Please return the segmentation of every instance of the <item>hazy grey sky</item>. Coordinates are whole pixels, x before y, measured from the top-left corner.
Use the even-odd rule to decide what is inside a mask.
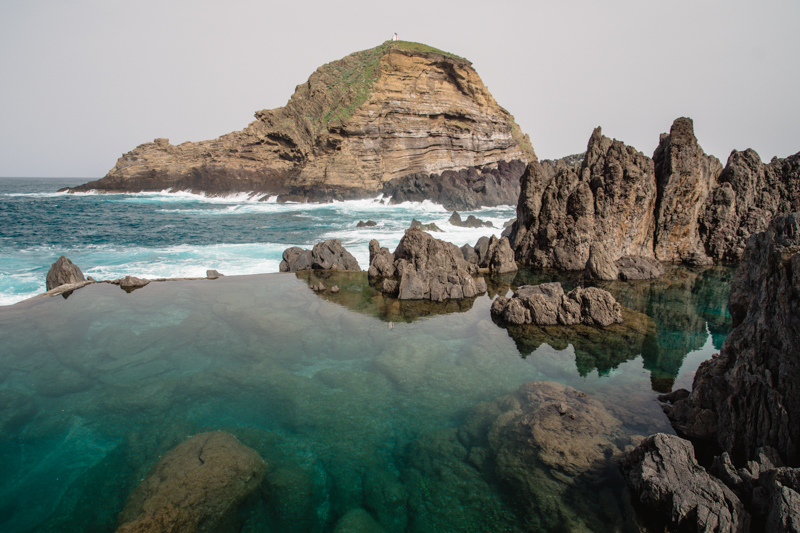
[[[800,152],[800,0],[724,1],[683,0],[439,1],[434,0],[287,2],[228,1],[0,0],[0,176],[51,176],[102,177],[123,153],[156,137],[168,137],[173,144],[208,139],[245,127],[256,110],[281,107],[318,66],[359,50],[375,47],[397,31],[402,40],[421,42],[469,58],[497,101],[513,114],[541,158],[553,158],[583,151],[594,126],[651,156],[661,132],[667,131],[675,117],[692,116],[696,134],[705,151],[725,160],[732,149],[755,148],[764,160]]]

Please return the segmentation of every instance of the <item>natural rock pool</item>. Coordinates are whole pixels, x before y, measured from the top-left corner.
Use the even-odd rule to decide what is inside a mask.
[[[720,347],[731,326],[726,307],[732,268],[717,267],[699,272],[674,267],[659,281],[598,283],[624,306],[625,323],[607,328],[508,326],[491,320],[491,299],[517,285],[559,280],[568,291],[580,278],[526,271],[489,280],[489,295],[445,303],[397,301],[369,287],[366,273],[303,273],[225,277],[215,280],[154,283],[128,294],[113,285],[97,284],[76,291],[68,298],[42,298],[0,308],[0,527],[4,531],[112,531],[129,495],[164,453],[195,434],[223,429],[257,452],[268,463],[265,479],[239,509],[235,522],[240,531],[315,532],[366,524],[388,531],[636,531],[634,515],[614,460],[638,436],[672,430],[655,397],[678,386],[690,388],[693,370]],[[310,284],[339,285],[339,294],[312,292]]]

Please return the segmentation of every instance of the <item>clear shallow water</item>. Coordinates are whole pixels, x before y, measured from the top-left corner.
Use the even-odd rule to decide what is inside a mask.
[[[185,194],[65,195],[53,191],[85,180],[0,180],[0,305],[0,375],[0,531],[112,531],[129,494],[162,454],[192,434],[225,429],[259,453],[270,465],[266,481],[238,512],[242,531],[328,532],[346,512],[363,507],[387,531],[634,531],[636,526],[612,457],[579,474],[532,460],[508,421],[514,418],[515,392],[524,383],[542,380],[570,385],[599,401],[612,422],[606,445],[620,453],[639,435],[671,430],[654,397],[661,391],[690,386],[695,368],[720,347],[731,326],[726,304],[732,269],[690,270],[675,268],[657,282],[600,283],[625,306],[625,325],[606,329],[513,327],[491,320],[491,298],[521,284],[558,280],[568,289],[583,282],[576,276],[531,271],[489,279],[489,295],[443,304],[395,301],[370,288],[365,274],[327,273],[251,275],[277,271],[282,251],[293,244],[307,247],[326,238],[340,238],[365,268],[371,237],[393,250],[412,218],[435,223],[446,231],[435,236],[462,245],[492,231],[455,228],[446,223],[450,213],[430,204],[381,205],[371,201],[319,205],[259,203],[245,197],[209,198]],[[58,297],[14,303],[44,291],[44,278],[52,262],[63,252],[93,278],[111,279],[130,274],[145,277],[202,277],[209,267],[229,275],[217,280],[154,283],[130,294],[106,283],[84,287],[65,299]],[[500,228],[515,212],[509,207],[476,212]],[[340,294],[311,292],[309,283],[339,284]],[[594,444],[579,443],[590,431],[575,432],[578,462]],[[379,222],[376,228],[354,228],[358,219]]]
[[[68,298],[42,298],[0,308],[0,486],[0,528],[4,531],[111,531],[128,495],[163,453],[196,432],[223,429],[258,451],[270,466],[265,484],[241,509],[242,531],[331,531],[338,518],[353,509],[364,508],[388,531],[634,531],[632,512],[611,459],[591,475],[568,476],[541,463],[534,469],[507,449],[486,427],[500,427],[511,394],[528,381],[546,380],[566,384],[591,395],[619,425],[608,438],[622,452],[634,436],[671,430],[654,397],[668,379],[687,385],[697,364],[716,350],[731,326],[725,311],[730,268],[693,272],[675,268],[664,282],[604,284],[627,307],[625,327],[603,330],[588,328],[535,329],[506,327],[490,318],[491,298],[518,284],[560,278],[567,287],[578,280],[551,273],[524,273],[490,280],[490,294],[471,300],[441,304],[393,301],[369,287],[365,274],[306,273],[227,277],[214,280],[153,283],[129,294],[110,284],[96,284],[76,291]],[[314,294],[307,286],[318,281],[342,287],[340,294]]]
[[[204,277],[207,269],[215,269],[227,275],[237,275],[277,272],[283,251],[290,246],[310,247],[322,240],[338,237],[364,268],[368,267],[368,242],[374,238],[393,250],[414,217],[425,223],[434,222],[444,231],[436,236],[457,244],[474,244],[481,235],[500,234],[504,222],[516,216],[511,206],[475,211],[476,217],[493,222],[496,228],[469,229],[451,226],[447,221],[451,213],[437,205],[422,203],[389,206],[370,200],[325,204],[282,204],[255,201],[244,195],[222,198],[212,198],[185,193],[150,193],[105,195],[56,193],[58,189],[83,183],[87,179],[22,179],[0,178],[0,305],[8,305],[44,292],[46,272],[60,255],[67,255],[86,275],[99,279],[112,279],[129,275],[148,278],[173,277]],[[379,225],[371,228],[356,228],[357,221],[373,219]]]

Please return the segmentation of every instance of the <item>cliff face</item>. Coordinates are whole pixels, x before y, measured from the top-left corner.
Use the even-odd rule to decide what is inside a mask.
[[[237,191],[255,191],[298,199],[352,198],[378,193],[384,182],[413,173],[431,173],[473,167],[494,166],[501,161],[535,161],[535,154],[509,113],[497,104],[468,60],[422,45],[397,41],[354,54],[320,67],[305,83],[299,86],[285,107],[256,112],[256,120],[243,129],[212,140],[173,146],[164,138],[144,144],[123,155],[105,178],[77,187],[72,191],[96,189],[103,192],[178,189],[214,194]]]
[[[591,253],[609,263],[632,257],[700,265],[721,261],[739,261],[749,235],[765,230],[771,217],[800,210],[800,153],[785,159],[774,159],[765,166],[753,150],[732,153],[724,170],[716,158],[705,154],[696,139],[691,118],[678,118],[673,124],[669,134],[663,134],[652,159],[618,141],[602,136],[599,127],[592,133],[581,168],[568,166],[563,162],[531,161],[521,179],[521,191],[517,208],[517,218],[510,239],[518,260],[528,265],[566,270],[583,270]]]
[[[797,467],[800,463],[800,212],[775,218],[766,230],[750,238],[731,287],[729,306],[735,328],[725,341],[718,357],[704,362],[697,371],[690,396],[677,402],[667,411],[674,426],[688,436],[701,439],[713,439],[738,462],[754,459],[758,447],[769,446],[776,449],[785,463]]]

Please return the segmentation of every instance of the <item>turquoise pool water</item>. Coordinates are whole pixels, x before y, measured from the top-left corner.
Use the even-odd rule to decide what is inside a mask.
[[[490,280],[490,293],[472,300],[446,303],[397,302],[370,288],[365,274],[314,273],[231,276],[213,280],[152,283],[129,294],[110,284],[91,285],[68,296],[30,300],[0,308],[0,486],[0,530],[11,533],[30,531],[112,531],[128,496],[162,454],[191,435],[210,430],[226,430],[259,453],[268,464],[268,474],[260,489],[239,509],[239,531],[332,531],[338,519],[352,509],[365,509],[387,531],[622,531],[635,530],[635,517],[611,461],[602,475],[568,475],[542,467],[522,473],[501,468],[501,453],[475,422],[526,382],[552,381],[571,386],[596,399],[619,424],[610,440],[622,452],[634,436],[672,430],[655,400],[659,390],[690,386],[693,370],[720,347],[731,326],[725,308],[732,269],[718,268],[696,272],[675,268],[660,282],[603,284],[628,310],[624,327],[600,331],[590,328],[532,330],[495,323],[489,313],[492,298],[519,284],[560,278],[567,287],[581,281],[551,273],[526,273]],[[314,293],[308,285],[319,281],[342,288],[340,294]]]

